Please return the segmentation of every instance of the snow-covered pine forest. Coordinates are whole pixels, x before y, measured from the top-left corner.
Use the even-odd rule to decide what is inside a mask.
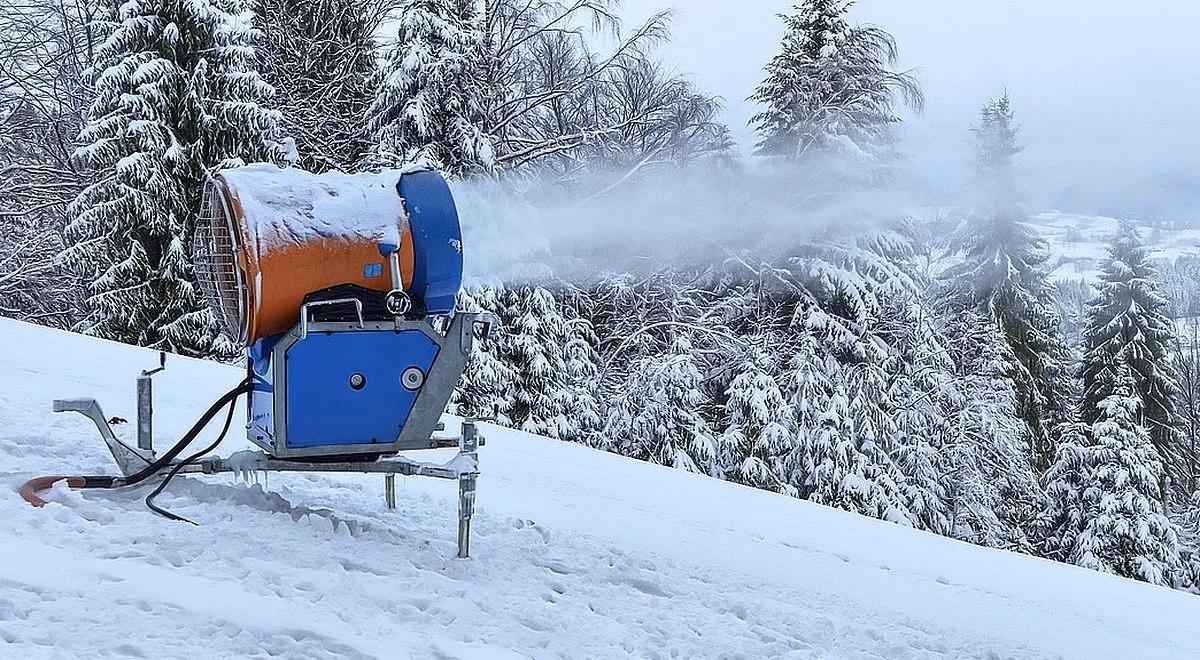
[[[807,500],[982,545],[1025,553],[1181,589],[1200,590],[1200,295],[1200,258],[1156,258],[1150,228],[1191,227],[1193,218],[1126,218],[1111,235],[1097,277],[1052,279],[1054,262],[1022,190],[1021,100],[997,88],[970,123],[971,174],[951,196],[920,204],[897,127],[927,103],[918,75],[897,65],[900,44],[882,27],[858,23],[847,0],[805,0],[781,17],[785,35],[752,91],[756,145],[738,145],[720,118],[723,101],[662,63],[657,53],[671,38],[669,13],[625,25],[613,0],[17,0],[0,17],[0,314],[115,340],[225,361],[237,357],[197,295],[190,242],[205,173],[251,161],[352,172],[422,161],[452,176],[471,242],[474,279],[460,307],[495,312],[505,325],[471,364],[451,408],[528,431]]]

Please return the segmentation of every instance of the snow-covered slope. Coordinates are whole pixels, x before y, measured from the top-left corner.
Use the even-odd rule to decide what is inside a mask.
[[[1108,245],[1117,232],[1119,220],[1113,218],[1067,213],[1055,211],[1038,214],[1032,218],[1030,223],[1046,241],[1051,257],[1051,279],[1076,279],[1095,280],[1101,263],[1105,257]],[[1200,229],[1167,229],[1143,226],[1140,231],[1150,250],[1150,257],[1157,259],[1173,260],[1183,256],[1200,256]]]
[[[180,478],[161,503],[201,523],[197,528],[156,517],[142,506],[146,488],[115,492],[54,490],[45,509],[28,507],[12,489],[33,474],[115,471],[96,434],[80,416],[51,414],[52,397],[97,396],[111,415],[134,418],[132,376],[157,360],[151,352],[0,319],[0,514],[0,656],[9,657],[554,657],[1037,658],[1200,658],[1200,597],[1035,559],[979,548],[799,501],[528,435],[487,428],[472,560],[454,560],[454,492],[451,483],[413,479],[401,482],[396,512],[384,509],[381,476],[270,475],[266,490],[220,477]],[[159,443],[177,436],[207,404],[241,377],[234,368],[174,357],[156,385]]]

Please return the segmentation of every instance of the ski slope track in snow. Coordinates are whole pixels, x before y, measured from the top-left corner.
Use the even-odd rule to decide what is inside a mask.
[[[415,477],[398,483],[396,511],[384,509],[382,476],[274,474],[251,485],[226,476],[179,477],[158,502],[200,524],[195,527],[154,516],[141,501],[153,484],[121,491],[71,491],[57,485],[43,510],[28,506],[14,491],[25,479],[42,474],[116,473],[103,445],[84,417],[50,413],[52,398],[96,396],[109,414],[135,419],[133,376],[158,361],[153,352],[6,320],[0,320],[0,641],[0,656],[16,658],[96,657],[475,658],[559,657],[1016,658],[1200,658],[1200,597],[1010,553],[989,550],[788,498],[500,428],[486,427],[472,560],[455,560],[455,486]],[[155,382],[157,444],[163,449],[242,374],[237,368],[173,357]],[[230,439],[221,453],[245,449],[244,441]]]

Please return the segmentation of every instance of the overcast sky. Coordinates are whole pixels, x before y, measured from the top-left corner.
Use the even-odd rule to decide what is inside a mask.
[[[928,108],[905,128],[906,148],[926,173],[956,171],[965,158],[966,131],[983,100],[1009,90],[1023,126],[1027,166],[1040,176],[1067,177],[1090,171],[1147,173],[1168,170],[1200,174],[1200,136],[1195,129],[1200,113],[1200,3],[1192,0],[1152,0],[1141,3],[1104,0],[861,0],[853,11],[853,20],[885,26],[897,39],[904,68],[916,68],[927,94]],[[726,119],[745,150],[755,141],[747,123],[755,108],[745,100],[761,76],[761,67],[777,50],[781,27],[775,14],[792,6],[788,0],[624,0],[628,24],[673,6],[675,38],[663,58],[681,71],[689,72],[700,86],[727,99]]]

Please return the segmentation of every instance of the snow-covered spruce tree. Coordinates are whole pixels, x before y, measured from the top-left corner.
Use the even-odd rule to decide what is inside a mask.
[[[299,166],[308,171],[351,170],[359,164],[371,146],[364,120],[373,98],[372,86],[377,67],[376,44],[373,36],[391,3],[387,0],[257,0],[255,25],[263,35],[256,50],[262,78],[275,89],[274,104],[282,113],[282,131],[295,140]]]
[[[1045,242],[1024,222],[1026,216],[1015,200],[1011,160],[1018,150],[1013,112],[1006,96],[989,102],[982,111],[980,123],[974,129],[976,151],[975,172],[979,202],[951,238],[951,246],[962,253],[962,261],[943,272],[951,296],[966,308],[973,309],[996,323],[1003,333],[1011,355],[1009,376],[1016,385],[1020,413],[1031,429],[1032,455],[1037,464],[1044,469],[1052,457],[1057,427],[1070,421],[1076,388],[1069,369],[1070,353],[1062,336],[1060,321],[1053,304],[1054,292],[1047,279]]]
[[[89,276],[87,331],[102,337],[190,354],[209,354],[226,350],[211,312],[203,307],[196,292],[190,257],[190,243],[206,170],[215,166],[277,158],[277,114],[260,105],[272,93],[253,68],[251,16],[239,4],[199,0],[132,0],[106,12],[107,39],[96,51],[92,71],[95,96],[75,156],[95,179],[70,205],[72,220],[66,231],[70,246],[61,256],[63,262]]]
[[[829,372],[837,369],[832,358],[826,355],[813,334],[803,332],[799,337],[781,381],[789,409],[786,419],[791,423],[795,446],[790,454],[786,456],[780,471],[782,478],[800,492],[799,486],[805,483],[809,476],[807,457],[801,452],[801,448],[815,446],[816,438],[824,420],[824,414],[834,390],[834,383]]]
[[[982,206],[1012,206],[1018,197],[1013,160],[1023,149],[1019,142],[1019,129],[1010,98],[1006,92],[1002,96],[988,101],[980,110],[979,123],[971,128],[974,145],[973,173],[975,177],[976,195],[980,196]]]
[[[1176,403],[1176,409],[1179,419],[1176,425],[1182,437],[1180,442],[1185,458],[1182,463],[1179,484],[1188,495],[1200,496],[1200,420],[1200,317],[1193,316],[1185,321],[1178,335],[1174,352],[1173,365],[1179,387]],[[1200,510],[1198,510],[1198,521],[1200,521]]]
[[[507,409],[504,413],[519,429],[564,440],[588,441],[597,428],[601,419],[599,404],[595,395],[597,360],[593,347],[594,334],[587,320],[565,317],[553,294],[545,288],[527,286],[505,290],[500,312],[504,328],[498,339],[499,355],[514,372],[511,388],[505,398]]]
[[[1148,427],[1153,443],[1164,463],[1169,467],[1183,462],[1176,429],[1175,408],[1178,387],[1170,359],[1171,345],[1175,339],[1174,325],[1166,313],[1167,302],[1156,283],[1157,272],[1150,261],[1137,229],[1132,223],[1122,222],[1101,269],[1098,295],[1090,303],[1087,323],[1084,334],[1085,348],[1081,369],[1084,391],[1081,407],[1081,418],[1090,425],[1101,417],[1100,404],[1116,392],[1119,369],[1126,368],[1133,379],[1134,394],[1141,399],[1139,422]]]
[[[960,397],[946,338],[929,299],[929,277],[924,264],[931,256],[931,247],[922,235],[923,228],[903,217],[880,228],[860,239],[866,253],[876,258],[863,260],[864,270],[880,302],[870,324],[870,339],[887,347],[887,351],[872,362],[860,365],[858,370],[873,391],[869,406],[877,428],[877,441],[893,461],[902,478],[897,478],[916,526],[946,535],[950,528],[951,511],[944,476],[948,469],[947,453],[955,408]]]
[[[848,389],[844,382],[837,382],[822,407],[815,428],[803,430],[799,435],[800,444],[795,451],[793,475],[800,477],[797,490],[800,497],[817,503],[908,526],[913,525],[913,518],[898,482],[898,471],[885,451],[874,442],[872,429],[864,427],[865,391]]]
[[[366,124],[377,142],[366,162],[373,166],[395,166],[412,162],[424,162],[452,175],[488,174],[495,170],[496,162],[492,141],[482,128],[483,110],[479,70],[483,35],[475,2],[456,0],[407,0],[401,9],[397,39],[386,55]]]
[[[600,359],[595,349],[598,339],[590,322],[574,313],[564,312],[567,322],[564,339],[565,385],[559,392],[557,398],[561,407],[569,412],[557,432],[557,437],[566,440],[596,444],[595,434],[603,427],[604,419],[599,397],[600,377]]]
[[[958,398],[950,410],[951,431],[940,453],[945,489],[950,505],[950,536],[989,547],[1032,553],[1036,550],[1036,521],[1046,507],[1043,491],[1031,464],[1028,447],[1029,428],[1019,414],[1017,393],[1010,377],[1011,355],[1004,336],[990,318],[971,310],[950,315],[947,321],[948,348],[956,370]]]
[[[893,71],[897,56],[895,39],[880,27],[851,25],[846,16],[853,3],[847,0],[805,0],[788,15],[780,15],[786,26],[780,52],[765,66],[765,78],[750,98],[765,108],[751,120],[761,136],[755,153],[797,161],[816,156],[836,156],[870,167],[893,156],[894,144],[893,127],[900,121],[895,109],[897,99],[918,110],[924,104],[920,88],[910,72]]]
[[[789,405],[794,447],[782,464],[782,476],[800,496],[867,515],[913,524],[916,520],[908,506],[909,498],[900,485],[905,478],[889,453],[902,438],[893,423],[901,403],[891,397],[887,361],[895,353],[880,322],[884,299],[910,289],[913,281],[890,257],[870,246],[851,241],[844,243],[803,244],[790,250],[781,265],[765,265],[764,270],[750,274],[761,283],[751,287],[750,295],[740,287],[730,287],[731,296],[750,305],[754,313],[741,313],[744,320],[729,324],[733,329],[770,327],[778,335],[794,339],[778,342],[778,353],[793,355],[779,380]]]
[[[885,407],[881,412],[883,444],[903,478],[900,483],[909,509],[917,526],[941,534],[950,533],[952,512],[944,475],[948,467],[946,450],[952,436],[952,413],[961,396],[941,339],[922,315],[905,315],[896,310],[893,314],[902,325],[901,331],[891,338],[894,353],[884,364],[886,382],[883,388]]]
[[[1058,561],[1069,562],[1079,536],[1083,529],[1085,516],[1084,489],[1084,477],[1089,458],[1089,439],[1090,429],[1084,424],[1076,423],[1065,428],[1055,450],[1054,461],[1043,477],[1047,495],[1047,509],[1042,522],[1042,555]]]
[[[793,435],[789,429],[789,410],[776,379],[758,363],[767,361],[764,355],[757,360],[748,361],[726,390],[726,411],[728,426],[717,439],[714,476],[787,494],[795,494],[795,490],[783,477],[783,462],[793,450]]]
[[[1180,580],[1182,567],[1175,530],[1163,511],[1159,481],[1163,469],[1145,428],[1138,423],[1140,405],[1129,370],[1121,370],[1114,393],[1099,404],[1100,416],[1092,427],[1092,441],[1086,450],[1083,472],[1083,512],[1082,529],[1076,538],[1071,561],[1077,565],[1161,585],[1175,586]]]
[[[704,396],[699,389],[702,379],[693,356],[691,342],[680,336],[665,354],[640,358],[631,367],[629,376],[610,406],[599,446],[619,454],[700,473],[714,454],[714,441],[708,425],[697,410]]]

